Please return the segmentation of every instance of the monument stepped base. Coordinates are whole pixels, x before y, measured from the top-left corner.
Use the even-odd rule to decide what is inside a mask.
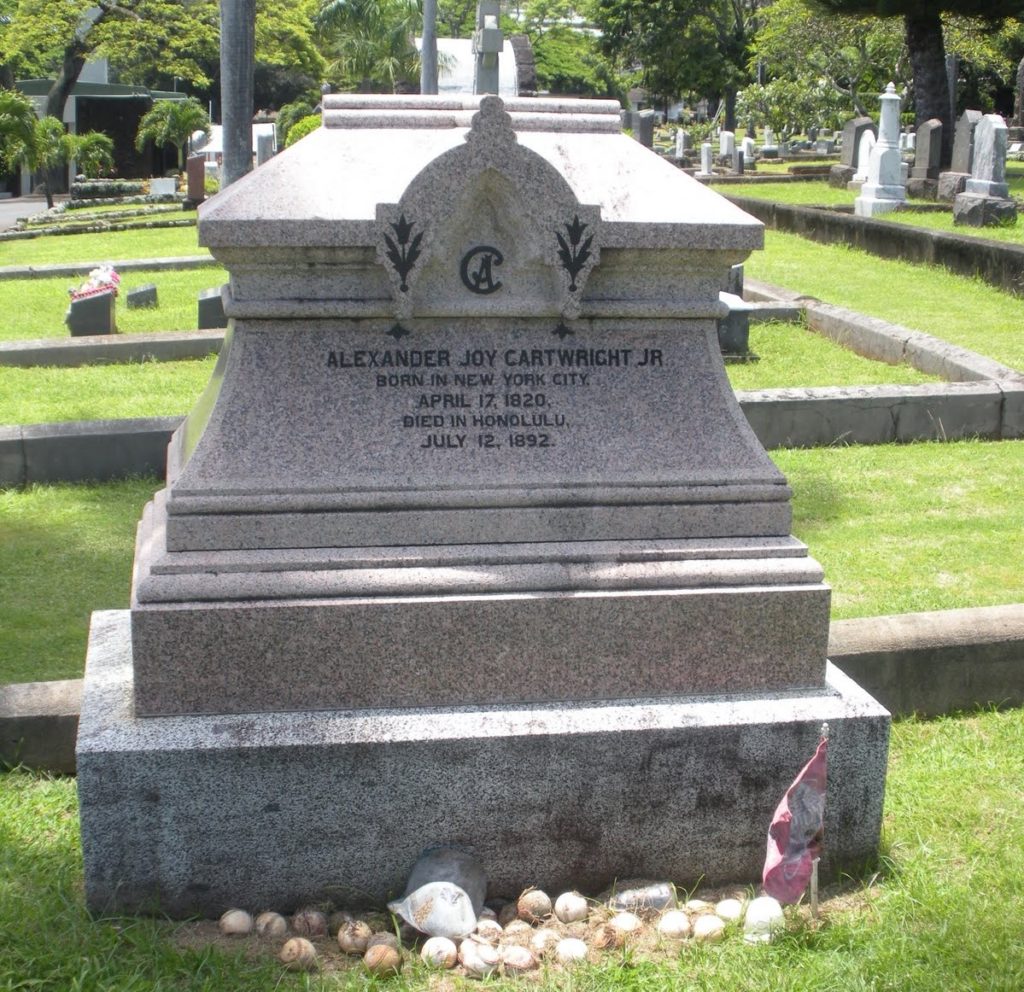
[[[641,876],[687,882],[755,881],[761,873],[768,822],[782,793],[814,750],[822,720],[831,727],[824,877],[856,869],[876,856],[887,757],[888,713],[831,665],[824,691],[755,697],[742,695],[528,706],[310,712],[137,718],[133,715],[130,619],[127,610],[93,613],[77,755],[87,903],[92,910],[217,915],[230,905],[287,911],[307,901],[332,900],[338,905],[378,904],[399,891],[422,848],[434,843],[462,844],[475,851],[488,871],[491,895],[513,896],[530,883],[554,892],[575,887],[591,895],[618,878]]]

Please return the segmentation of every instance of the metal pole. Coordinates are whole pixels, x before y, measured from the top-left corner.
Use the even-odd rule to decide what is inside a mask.
[[[437,0],[423,0],[423,21],[422,36],[420,94],[438,94],[437,41],[436,27],[437,11]]]
[[[221,83],[221,118],[223,141],[222,188],[228,186],[252,169],[252,120],[254,105],[255,0],[220,0],[221,28],[220,51]]]

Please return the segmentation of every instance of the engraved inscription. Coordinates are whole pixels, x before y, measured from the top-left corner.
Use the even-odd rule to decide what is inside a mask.
[[[463,348],[361,348],[328,350],[325,358],[326,369],[354,376],[374,390],[387,390],[390,399],[381,408],[396,411],[393,423],[418,449],[448,456],[456,452],[487,451],[515,456],[548,450],[579,439],[579,430],[589,428],[594,404],[573,402],[573,394],[615,385],[618,394],[625,385],[640,389],[667,366],[663,349],[650,347],[513,347]]]

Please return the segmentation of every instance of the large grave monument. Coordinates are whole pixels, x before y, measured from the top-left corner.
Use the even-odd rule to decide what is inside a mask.
[[[469,848],[486,868],[492,894],[515,895],[527,884],[595,892],[620,877],[748,881],[759,875],[774,805],[815,746],[822,721],[831,726],[825,875],[872,860],[879,838],[888,734],[886,711],[826,662],[830,595],[819,566],[791,534],[790,490],[746,423],[725,375],[716,333],[721,282],[763,240],[760,224],[621,133],[615,102],[326,96],[324,126],[201,207],[200,238],[231,273],[223,300],[231,323],[212,381],[169,447],[167,485],[146,509],[139,529],[131,609],[94,615],[79,736],[78,774],[87,899],[91,908],[217,914],[230,904],[286,910],[313,899],[351,906],[395,896],[424,846],[449,843]]]

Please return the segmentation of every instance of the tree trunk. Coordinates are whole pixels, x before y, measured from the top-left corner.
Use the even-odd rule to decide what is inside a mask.
[[[68,45],[64,52],[61,65],[54,81],[47,95],[46,110],[45,115],[54,117],[63,122],[65,104],[73,89],[86,62],[86,49],[77,39]]]
[[[913,73],[916,108],[916,121],[918,126],[933,117],[943,121],[941,167],[948,167],[951,162],[954,126],[951,112],[941,19],[937,8],[925,10],[923,4],[920,13],[905,15],[905,35]]]
[[[725,106],[724,113],[723,130],[735,132],[736,128],[736,114],[737,92],[733,86],[725,90],[723,96]]]

